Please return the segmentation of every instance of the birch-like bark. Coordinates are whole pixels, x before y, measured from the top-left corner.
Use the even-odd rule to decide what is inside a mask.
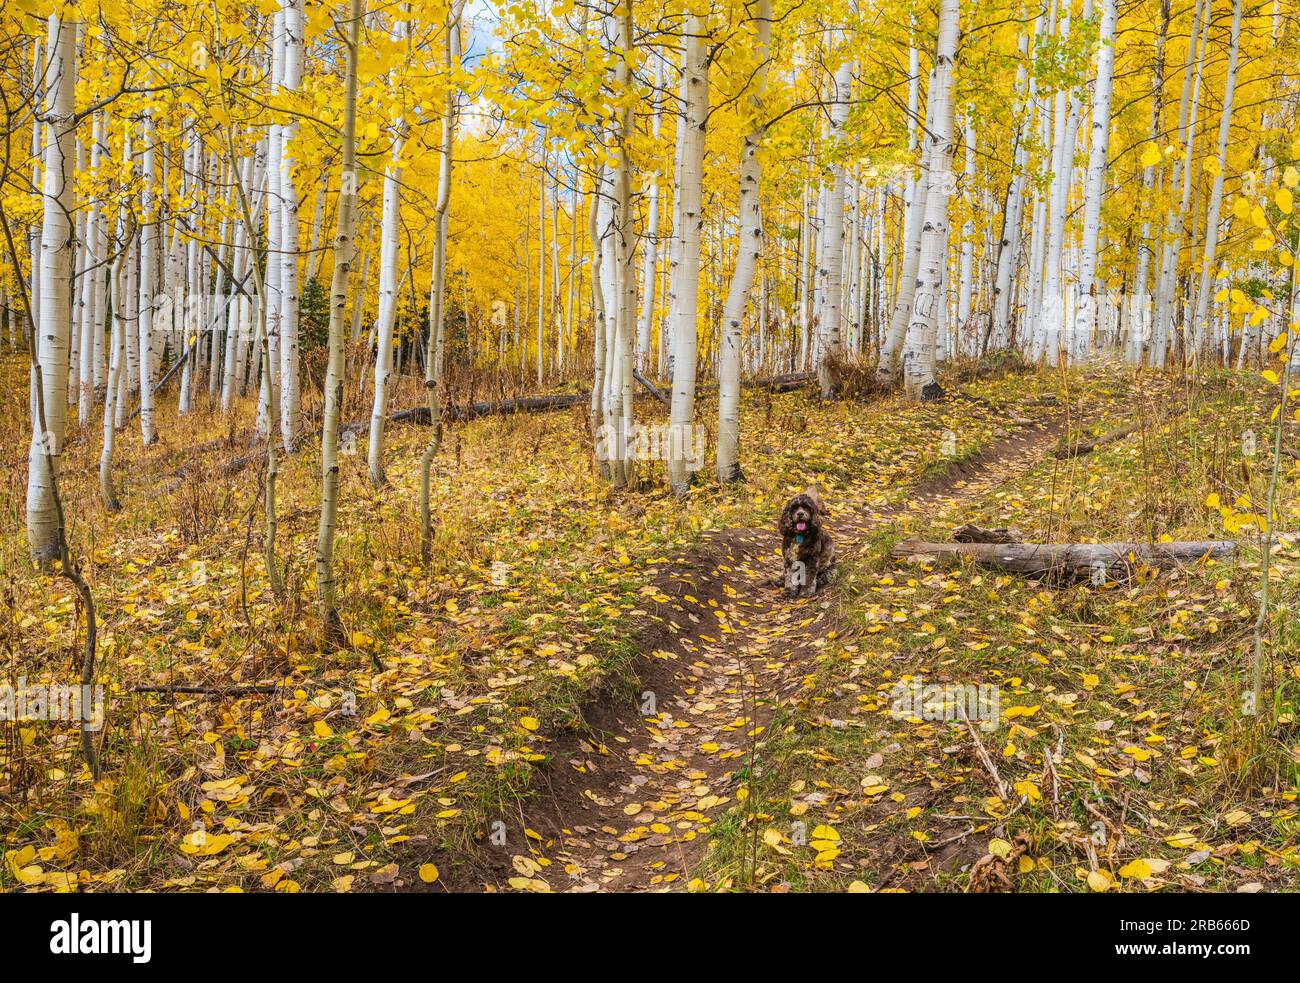
[[[116,430],[115,423],[115,405],[125,352],[125,336],[126,326],[121,305],[122,261],[120,257],[112,265],[110,277],[113,318],[110,347],[109,364],[102,428],[103,439],[99,467],[99,476],[101,501],[107,511],[116,512],[121,509],[114,489],[112,477],[112,463]]]
[[[57,468],[63,447],[68,398],[71,280],[73,257],[72,231],[69,219],[74,209],[73,159],[75,136],[74,97],[76,81],[76,20],[62,20],[56,12],[47,21],[44,117],[41,254],[39,270],[40,304],[35,358],[39,365],[41,404],[32,399],[32,439],[30,444],[27,496],[27,531],[32,560],[45,566],[60,558],[62,547],[57,487]],[[33,372],[32,393],[38,392]],[[43,414],[44,430],[39,424]]]
[[[957,328],[958,337],[954,343],[954,352],[960,352],[960,334],[964,331],[971,312],[974,259],[974,225],[973,216],[975,208],[975,150],[976,130],[968,104],[966,112],[965,143],[965,157],[963,175],[963,195],[966,217],[961,231],[959,273]]]
[[[1134,275],[1129,306],[1127,358],[1131,364],[1140,365],[1149,348],[1151,365],[1163,367],[1163,354],[1157,359],[1155,340],[1151,335],[1151,298],[1148,290],[1150,261],[1153,248],[1151,240],[1151,206],[1148,200],[1156,180],[1156,167],[1148,164],[1142,171],[1142,200],[1143,220],[1135,250]],[[1171,16],[1171,0],[1161,0],[1161,21],[1154,52],[1154,65],[1151,93],[1151,112],[1148,133],[1154,144],[1161,140],[1163,107],[1164,56]]]
[[[155,133],[150,115],[147,110],[143,115],[141,126],[142,153],[140,278],[138,298],[138,323],[140,382],[140,422],[143,443],[147,446],[157,441],[153,390],[155,343],[154,316],[156,300],[157,246],[159,235],[159,216],[155,203],[156,164]]]
[[[765,134],[763,115],[768,67],[772,12],[771,0],[755,0],[752,18],[754,26],[753,57],[757,65],[749,98],[750,128],[743,141],[739,174],[739,201],[740,229],[735,268],[724,308],[719,366],[719,397],[716,471],[719,480],[725,482],[740,480],[743,476],[739,461],[739,433],[742,324],[751,291],[755,271],[764,251],[760,189],[762,166],[759,153]]]
[[[103,376],[96,361],[102,353],[102,295],[105,272],[101,265],[106,258],[102,230],[105,219],[101,194],[96,194],[87,222],[87,251],[89,262],[89,271],[82,286],[86,307],[79,365],[78,419],[81,427],[89,425],[90,414],[95,398],[95,381],[97,376]],[[107,151],[107,113],[102,112],[95,115],[90,160],[91,173],[101,180],[101,170]]]
[[[1182,151],[1174,167],[1170,190],[1181,186],[1181,196],[1176,207],[1171,204],[1166,215],[1165,234],[1156,283],[1153,329],[1159,341],[1159,358],[1163,364],[1168,339],[1172,336],[1179,263],[1194,168],[1193,152],[1196,135],[1205,47],[1211,18],[1211,3],[1207,0],[1203,7],[1199,2],[1195,7],[1189,41],[1179,113],[1179,138]],[[1198,22],[1203,26],[1198,33]]]
[[[632,166],[630,152],[632,133],[632,104],[628,101],[620,115],[617,132],[618,158],[614,173],[614,236],[612,240],[616,262],[617,303],[615,340],[617,394],[612,407],[617,414],[618,464],[614,471],[616,484],[629,485],[635,481],[631,439],[634,425],[634,346],[637,309],[637,283],[635,265],[634,203],[632,197]],[[633,54],[633,0],[623,0],[614,9],[615,42],[620,53],[615,68],[615,90],[621,93],[627,92],[630,84],[629,62]]]
[[[1057,365],[1063,354],[1068,361],[1073,339],[1066,334],[1066,303],[1063,270],[1065,223],[1074,169],[1073,158],[1082,103],[1078,87],[1072,86],[1057,93],[1054,122],[1056,126],[1052,157],[1051,183],[1049,187],[1047,239],[1043,273],[1043,291],[1036,354],[1046,359],[1048,365]],[[1061,40],[1069,39],[1071,12],[1067,3],[1060,31]],[[1085,0],[1084,13],[1085,22],[1091,15],[1092,0]]]
[[[280,415],[281,433],[284,450],[294,452],[302,427],[300,377],[299,310],[299,202],[293,173],[296,162],[294,152],[299,130],[298,120],[291,116],[281,130],[280,206],[282,249],[280,255],[281,320]],[[304,44],[304,17],[303,0],[281,0],[284,19],[284,56],[283,79],[285,90],[295,93],[301,86]]]
[[[637,369],[643,373],[648,370],[651,333],[654,313],[659,250],[660,172],[657,167],[647,178],[647,218],[642,257],[641,289],[642,305],[637,327],[637,341],[635,355]],[[656,62],[655,79],[655,98],[651,126],[653,141],[657,144],[661,134],[663,105],[664,64],[661,60]]]
[[[1093,98],[1090,145],[1085,190],[1082,244],[1079,267],[1080,321],[1076,328],[1082,346],[1092,348],[1096,331],[1098,302],[1096,286],[1101,204],[1104,192],[1103,182],[1108,152],[1110,129],[1110,110],[1113,87],[1114,40],[1118,15],[1118,0],[1101,0],[1102,6],[1096,76]]]
[[[921,253],[906,345],[903,355],[903,376],[906,393],[914,399],[927,397],[935,384],[937,319],[946,260],[949,197],[952,183],[953,132],[952,83],[960,16],[959,0],[941,0],[933,80],[929,98],[931,125],[926,135],[929,163],[925,190],[925,217],[920,236]]]
[[[339,439],[339,416],[345,382],[343,348],[349,277],[354,252],[353,231],[357,186],[355,136],[356,132],[357,66],[363,0],[349,0],[349,15],[346,27],[346,55],[344,113],[341,143],[341,180],[334,253],[329,326],[329,348],[321,447],[322,491],[316,562],[318,602],[324,643],[331,647],[342,641],[342,624],[337,611],[333,553],[336,528],[339,475],[338,447]]]
[[[691,461],[685,450],[693,446],[697,348],[697,329],[702,217],[701,206],[705,141],[709,103],[709,69],[705,41],[706,19],[693,9],[686,19],[684,72],[685,106],[681,124],[684,128],[681,168],[678,178],[680,193],[680,227],[674,230],[679,242],[680,260],[675,280],[676,308],[673,336],[672,388],[669,441],[675,452],[668,454],[667,470],[670,487],[675,495],[685,495],[692,480]]]
[[[540,390],[544,379],[545,353],[544,332],[548,302],[546,270],[547,264],[546,188],[547,151],[544,130],[540,151],[538,191],[539,215],[538,238],[538,291],[537,314],[536,363],[536,381]]]
[[[382,215],[380,235],[380,277],[378,311],[373,333],[375,338],[374,395],[369,433],[368,462],[369,479],[376,488],[386,482],[383,465],[384,447],[393,362],[394,330],[400,287],[397,274],[400,230],[401,157],[404,145],[404,121],[400,113],[390,127],[392,143],[391,155],[384,173]],[[394,25],[393,34],[397,40],[406,36],[406,25],[400,21]]]
[[[421,459],[419,506],[421,518],[421,556],[427,565],[431,558],[432,523],[431,516],[431,474],[433,460],[441,446],[442,434],[441,408],[445,345],[445,316],[444,307],[446,267],[447,217],[450,200],[455,132],[460,96],[458,90],[449,86],[445,101],[440,152],[438,195],[435,205],[435,238],[431,275],[428,335],[425,356],[425,385],[432,432]],[[465,0],[454,0],[449,12],[444,41],[445,70],[449,75],[461,65],[461,33],[460,22]]]
[[[909,318],[918,284],[921,244],[920,232],[924,222],[930,166],[929,157],[931,141],[922,140],[919,182],[908,205],[904,221],[910,233],[905,238],[899,261],[898,289],[891,314],[888,330],[883,342],[877,368],[877,378],[884,383],[891,383],[896,377],[897,362],[909,328]],[[929,134],[934,124],[933,110],[934,74],[932,69],[928,90],[925,119],[925,132]]]
[[[825,194],[825,205],[817,263],[821,302],[815,319],[818,339],[818,353],[816,368],[820,392],[823,399],[834,397],[838,387],[838,364],[842,357],[843,340],[841,324],[844,292],[843,269],[845,246],[845,220],[844,207],[847,176],[844,161],[838,160],[832,165],[832,184]],[[832,81],[829,140],[832,148],[836,148],[842,139],[843,128],[847,120],[852,80],[852,61],[846,60],[837,69]]]
[[[1191,361],[1194,366],[1198,365],[1203,354],[1207,354],[1207,326],[1209,300],[1215,278],[1214,273],[1224,181],[1227,164],[1227,153],[1238,70],[1243,0],[1234,0],[1229,55],[1215,161],[1217,165],[1205,222],[1205,239],[1200,278],[1192,320],[1194,327],[1194,340]]]

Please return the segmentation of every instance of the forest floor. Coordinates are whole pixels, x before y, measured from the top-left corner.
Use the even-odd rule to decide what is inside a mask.
[[[108,709],[99,782],[81,765],[74,729],[32,722],[0,724],[0,887],[33,890],[819,890],[962,889],[1085,890],[1296,885],[1299,669],[1292,652],[1300,550],[1285,536],[1274,554],[1278,611],[1270,639],[1279,663],[1264,731],[1234,713],[1247,665],[1260,551],[1250,543],[1229,563],[1144,577],[1130,585],[1052,587],[969,567],[943,571],[897,565],[887,548],[906,534],[946,538],[961,521],[1018,526],[1034,541],[1221,537],[1224,516],[1205,502],[1260,500],[1271,409],[1261,380],[1225,374],[1199,386],[1101,366],[1088,373],[1034,373],[950,384],[945,401],[915,407],[893,397],[819,405],[804,391],[746,396],[743,419],[745,483],[721,487],[706,470],[685,500],[668,496],[656,465],[638,491],[611,492],[594,471],[581,411],[481,420],[453,428],[435,473],[435,559],[425,568],[416,544],[416,470],[427,429],[391,426],[386,487],[368,485],[364,435],[344,459],[338,553],[348,650],[321,652],[311,579],[320,455],[310,443],[281,463],[278,555],[287,568],[287,597],[272,596],[262,560],[258,467],[231,467],[248,456],[253,407],[242,403],[233,423],[204,408],[179,421],[168,398],[154,447],[141,447],[136,429],[120,438],[121,514],[108,515],[95,498],[98,426],[72,427],[63,469],[72,539],[96,591]],[[6,361],[0,561],[5,676],[68,680],[75,671],[79,618],[64,582],[32,574],[21,529],[27,452],[20,364]],[[786,497],[814,481],[822,488],[843,555],[839,582],[813,599],[790,601],[768,583],[781,567],[774,519]],[[891,687],[916,678],[1000,686],[998,727],[978,739],[958,724],[890,715]],[[1064,441],[1145,420],[1132,436],[1084,457],[1060,460],[1048,453]],[[1242,459],[1240,434],[1258,428],[1260,456]],[[365,417],[364,392],[350,392],[346,420]],[[1285,517],[1294,525],[1294,476],[1287,476]],[[143,692],[137,689],[206,686],[211,693]],[[272,693],[221,693],[239,685],[271,686]],[[645,399],[637,413],[656,421],[660,407]],[[410,380],[395,406],[419,402]]]

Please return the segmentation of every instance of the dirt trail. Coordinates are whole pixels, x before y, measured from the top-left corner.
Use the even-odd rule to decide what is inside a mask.
[[[774,528],[731,528],[708,538],[687,556],[653,574],[657,597],[646,599],[646,642],[638,669],[643,691],[640,708],[620,699],[598,701],[587,718],[593,734],[604,736],[600,744],[585,740],[557,752],[543,788],[525,805],[524,825],[555,841],[545,852],[552,864],[535,871],[516,859],[513,874],[544,880],[556,891],[629,891],[684,890],[706,849],[709,827],[735,804],[753,741],[762,741],[777,706],[791,701],[830,634],[843,630],[833,589],[812,599],[789,600],[769,584],[782,567]],[[869,533],[923,512],[956,508],[1039,463],[1063,430],[1063,424],[1029,425],[991,446],[947,474],[920,482],[901,506],[853,515],[832,513],[830,527],[843,557],[851,562]]]

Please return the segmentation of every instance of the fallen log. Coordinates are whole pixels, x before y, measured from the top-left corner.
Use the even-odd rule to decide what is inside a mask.
[[[1148,423],[1153,426],[1158,426],[1183,411],[1177,408],[1168,411],[1152,420],[1137,422],[1116,428],[1101,435],[1087,440],[1082,440],[1059,447],[1052,453],[1056,459],[1068,459],[1086,455],[1121,440],[1143,428]]]
[[[454,422],[461,422],[486,416],[541,412],[563,409],[586,404],[590,398],[589,392],[548,396],[536,396],[518,397],[497,401],[484,401],[461,406],[454,405],[444,408],[444,419]],[[389,422],[428,425],[430,421],[430,412],[428,406],[420,406],[389,414]],[[366,433],[370,426],[370,418],[343,425],[341,432]]]
[[[479,402],[463,406],[452,405],[444,408],[444,418],[453,422],[462,422],[487,416],[543,412],[565,409],[586,404],[590,401],[590,391],[573,394],[517,397],[498,401]],[[811,373],[797,373],[743,381],[742,388],[758,388],[773,392],[785,392],[803,385],[815,377]],[[389,414],[389,422],[429,425],[430,420],[428,406],[419,406]],[[669,397],[637,372],[634,377],[654,398],[666,404],[670,402]],[[366,433],[370,427],[370,418],[343,425],[340,432]],[[698,393],[718,388],[714,385],[702,387]]]
[[[1138,567],[1168,568],[1205,559],[1222,559],[1235,554],[1236,541],[1202,541],[1159,543],[1047,544],[1017,543],[940,543],[906,539],[890,549],[892,558],[952,564],[967,558],[978,564],[1030,577],[1041,577],[1059,580],[1090,579],[1097,583],[1128,579]]]
[[[1058,448],[1053,452],[1053,456],[1058,459],[1067,459],[1086,455],[1100,448],[1119,441],[1135,432],[1141,428],[1141,423],[1122,426],[1091,440],[1079,441]]]

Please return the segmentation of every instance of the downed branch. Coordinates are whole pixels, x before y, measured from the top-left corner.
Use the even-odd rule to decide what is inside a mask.
[[[1237,545],[1235,541],[1203,541],[1156,543],[1051,544],[1013,543],[942,543],[908,540],[895,544],[890,555],[896,559],[926,559],[944,563],[955,563],[966,557],[978,564],[1027,576],[1065,580],[1103,577],[1107,580],[1125,580],[1139,567],[1167,568],[1208,558],[1220,559],[1233,555]]]
[[[659,389],[638,370],[633,369],[633,378],[639,384],[652,396],[663,405],[670,405],[671,401],[670,397]]]
[[[487,416],[554,411],[587,404],[590,400],[590,392],[543,396],[524,396],[495,401],[478,402],[463,406],[449,405],[444,412],[444,419],[454,422],[462,422]],[[745,381],[741,385],[747,388],[758,388],[773,392],[783,392],[802,386],[813,378],[812,373],[795,373]],[[390,422],[429,425],[430,419],[428,406],[420,406],[392,413],[388,418]],[[343,425],[341,432],[365,433],[370,427],[370,418]],[[637,381],[655,398],[663,403],[669,398],[646,379],[638,376]],[[699,388],[698,392],[703,392],[716,386]]]
[[[275,694],[283,688],[275,685],[240,685],[219,687],[194,685],[137,685],[129,687],[127,693],[163,693],[193,695],[208,695],[220,697],[255,694]]]
[[[1115,443],[1140,430],[1146,425],[1158,426],[1182,412],[1181,408],[1175,408],[1152,420],[1137,422],[1116,428],[1101,435],[1087,440],[1082,440],[1056,448],[1053,452],[1053,456],[1058,459],[1068,459],[1086,455],[1111,444]]]
[[[998,544],[1006,544],[1019,543],[1023,541],[1021,536],[1016,530],[1005,528],[984,528],[967,523],[956,528],[953,533],[954,542],[965,544],[975,543]]]

